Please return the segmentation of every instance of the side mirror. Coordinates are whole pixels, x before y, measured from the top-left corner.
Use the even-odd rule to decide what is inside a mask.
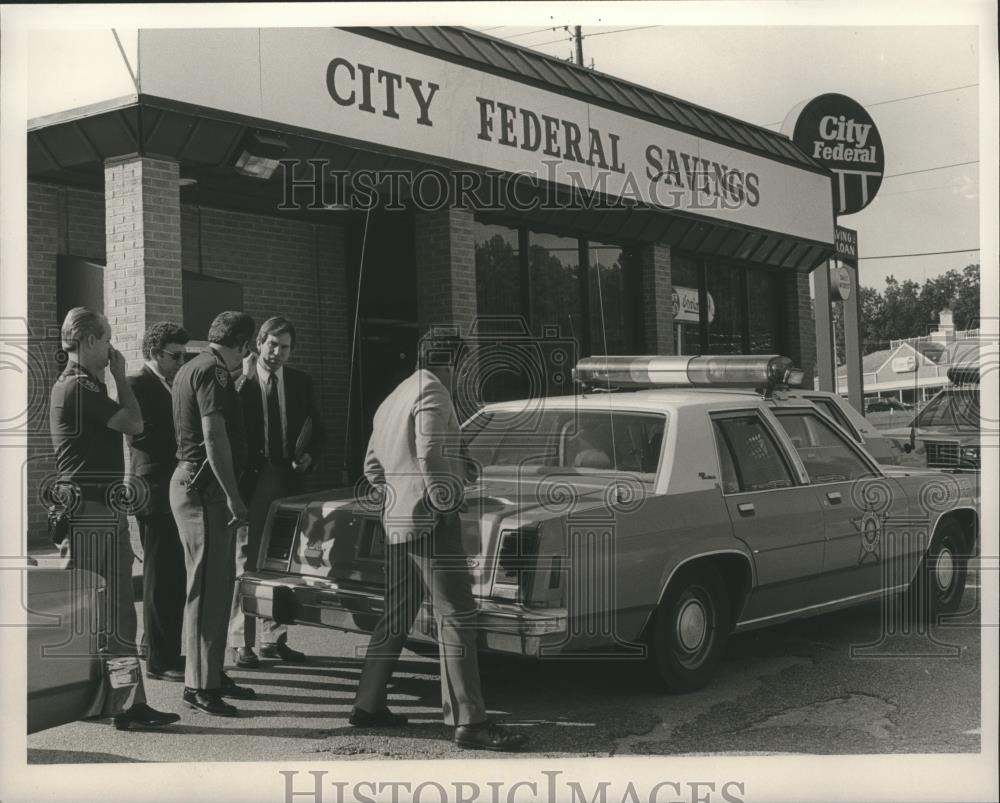
[[[913,451],[914,445],[909,442],[905,442],[902,444],[902,448],[905,453],[909,453]]]

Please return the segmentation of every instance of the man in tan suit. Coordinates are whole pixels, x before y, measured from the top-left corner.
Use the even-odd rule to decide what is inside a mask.
[[[463,505],[467,463],[463,457],[462,438],[450,393],[454,366],[463,341],[457,334],[430,333],[420,341],[417,371],[401,383],[378,408],[365,462],[365,475],[373,486],[383,492],[383,522],[386,535],[387,570],[385,611],[374,629],[367,653],[350,721],[356,727],[405,726],[407,717],[388,710],[386,687],[424,597],[429,591],[438,632],[443,711],[446,723],[455,726],[454,742],[462,747],[506,751],[520,750],[528,738],[505,730],[488,719],[480,688],[475,627],[476,607],[461,539],[461,527],[458,512]]]

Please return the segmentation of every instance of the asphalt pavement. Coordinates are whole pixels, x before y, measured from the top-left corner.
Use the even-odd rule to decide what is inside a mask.
[[[482,657],[483,687],[491,715],[531,734],[529,756],[824,754],[978,752],[980,743],[980,634],[975,581],[962,603],[967,614],[928,633],[883,637],[882,610],[878,603],[732,637],[719,676],[702,692],[678,696],[663,694],[648,686],[635,662],[619,660],[562,660],[526,661],[494,656]],[[473,758],[482,756],[456,748],[441,717],[437,659],[405,651],[390,691],[390,706],[411,718],[406,729],[360,731],[347,724],[366,636],[293,626],[289,643],[310,655],[303,666],[265,660],[257,670],[230,670],[234,679],[257,690],[254,701],[237,703],[242,715],[234,719],[212,717],[187,709],[181,701],[182,684],[146,680],[151,705],[181,714],[181,722],[161,732],[118,732],[107,722],[77,722],[27,737],[29,763],[83,763],[109,761],[176,762],[202,761]]]

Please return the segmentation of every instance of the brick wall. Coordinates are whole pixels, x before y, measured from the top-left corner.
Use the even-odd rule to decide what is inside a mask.
[[[144,331],[155,322],[165,320],[180,320],[182,316],[180,211],[177,162],[142,157],[108,164],[105,168],[105,237],[107,244],[107,262],[104,278],[105,314],[112,328],[114,345],[122,352],[131,368],[137,367],[142,363],[141,344]]]
[[[244,307],[258,325],[271,316],[285,316],[296,326],[297,344],[289,364],[311,374],[327,433],[327,447],[321,464],[310,480],[314,488],[339,484],[344,457],[349,359],[349,310],[346,295],[344,241],[342,228],[248,213],[185,205],[181,209],[182,259],[183,269],[239,283],[244,287]]]
[[[669,355],[674,353],[674,330],[671,270],[671,251],[668,245],[654,243],[643,246],[639,254],[642,296],[642,305],[644,342],[645,354]]]
[[[474,221],[472,212],[466,210],[448,209],[431,212],[416,212],[415,217],[415,243],[418,295],[418,320],[422,333],[433,325],[458,325],[462,334],[467,334],[477,312],[475,260],[473,227]]]
[[[810,286],[809,273],[789,273],[784,278],[783,311],[786,329],[785,333],[789,356],[797,366],[802,368],[805,373],[803,387],[812,387],[816,361],[816,343],[815,328],[810,297]]]

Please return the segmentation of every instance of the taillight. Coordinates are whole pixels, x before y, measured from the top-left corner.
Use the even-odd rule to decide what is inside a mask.
[[[531,585],[531,577],[537,566],[539,541],[538,532],[531,529],[501,530],[498,550],[496,571],[493,589],[493,597],[516,600],[520,602],[525,602]]]

